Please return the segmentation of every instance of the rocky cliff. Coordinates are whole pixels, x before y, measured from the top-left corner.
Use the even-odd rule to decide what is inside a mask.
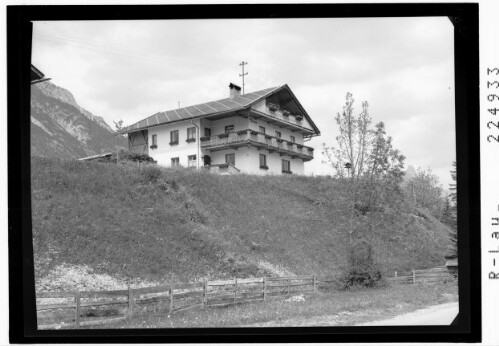
[[[34,84],[31,88],[31,155],[38,156],[68,158],[78,158],[116,150],[125,147],[126,142],[124,138],[114,136],[114,132],[102,117],[96,116],[80,106],[70,92],[49,82]]]

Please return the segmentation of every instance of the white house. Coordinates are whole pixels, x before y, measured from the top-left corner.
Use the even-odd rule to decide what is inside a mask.
[[[230,98],[157,113],[126,128],[123,132],[128,134],[129,150],[150,155],[161,165],[168,166],[204,167],[221,173],[243,172],[253,174],[304,174],[304,162],[313,159],[313,149],[304,144],[310,137],[321,135],[319,130],[287,85],[267,89],[242,95],[239,87],[230,83]]]

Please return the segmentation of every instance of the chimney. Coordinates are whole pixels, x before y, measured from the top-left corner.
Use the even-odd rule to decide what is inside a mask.
[[[231,99],[241,95],[241,87],[238,86],[232,83],[231,82],[229,86],[230,90],[230,97]]]

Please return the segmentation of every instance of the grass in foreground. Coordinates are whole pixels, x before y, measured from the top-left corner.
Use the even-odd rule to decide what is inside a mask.
[[[347,238],[343,191],[345,187],[339,182],[328,177],[238,175],[224,176],[196,170],[163,168],[153,166],[119,165],[89,162],[79,162],[33,157],[32,164],[33,241],[37,282],[59,266],[86,266],[98,273],[120,278],[161,282],[190,282],[206,279],[256,277],[277,275],[284,270],[295,275],[335,275],[345,263]],[[411,209],[381,213],[369,235],[376,259],[384,272],[435,267],[444,263],[443,253],[449,240],[444,226],[430,217],[423,217],[413,214]]]
[[[255,303],[233,307],[200,309],[181,312],[169,317],[167,312],[136,316],[130,321],[125,321],[111,325],[100,325],[92,328],[197,328],[264,327],[287,326],[329,326],[351,325],[383,319],[429,306],[458,300],[457,287],[455,283],[430,285],[405,285],[389,286],[383,288],[344,292],[319,292],[313,295],[305,296],[305,301],[287,301],[282,299],[270,301],[265,303]]]

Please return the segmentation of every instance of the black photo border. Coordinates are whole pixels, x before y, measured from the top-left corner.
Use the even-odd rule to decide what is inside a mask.
[[[121,5],[7,6],[8,128],[8,147],[9,303],[10,343],[126,343],[273,342],[481,342],[481,266],[480,243],[480,163],[479,128],[479,92],[478,3],[439,3],[433,4],[250,4],[222,5]],[[456,149],[457,167],[459,282],[459,315],[450,326],[345,327],[240,328],[172,329],[37,330],[36,325],[31,212],[30,131],[30,77],[32,21],[89,20],[186,19],[283,18],[424,17],[440,16],[449,18],[454,28]]]

